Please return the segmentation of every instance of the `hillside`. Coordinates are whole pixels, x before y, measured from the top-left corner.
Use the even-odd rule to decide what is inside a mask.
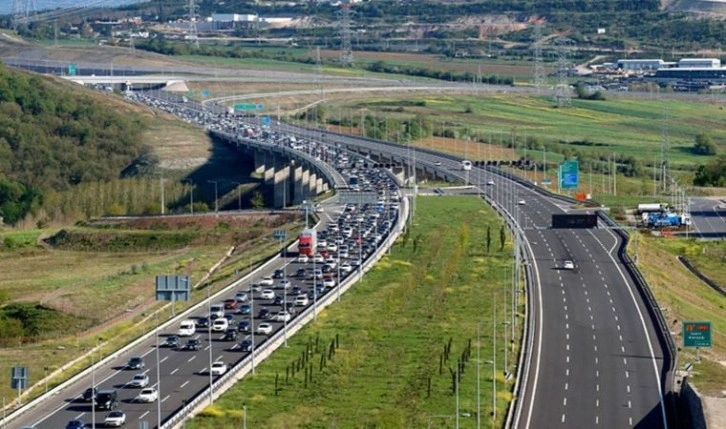
[[[77,85],[55,81],[49,78],[17,71],[0,66],[0,215],[6,224],[14,224],[28,213],[42,207],[44,194],[49,191],[63,191],[81,184],[111,180],[119,177],[120,172],[148,151],[142,144],[141,134],[147,126],[139,115],[123,115],[109,105],[100,102],[87,91],[82,91]]]

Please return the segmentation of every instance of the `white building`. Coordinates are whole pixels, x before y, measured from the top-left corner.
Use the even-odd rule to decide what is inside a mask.
[[[685,58],[678,61],[678,68],[721,68],[721,63],[720,59],[712,58]]]
[[[617,69],[637,71],[646,70],[657,70],[665,66],[665,62],[661,59],[619,59],[617,62]]]
[[[210,19],[214,22],[255,22],[259,20],[258,15],[254,14],[221,14],[213,13]]]

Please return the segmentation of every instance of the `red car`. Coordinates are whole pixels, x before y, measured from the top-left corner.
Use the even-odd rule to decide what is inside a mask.
[[[224,301],[224,308],[230,310],[236,309],[238,304],[236,300],[237,299],[228,299]]]

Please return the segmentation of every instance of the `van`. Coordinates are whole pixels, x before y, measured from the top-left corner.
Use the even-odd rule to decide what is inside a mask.
[[[181,322],[177,335],[181,337],[190,336],[194,335],[196,331],[196,323],[192,320],[188,319]]]
[[[96,397],[96,405],[95,403],[96,410],[110,410],[114,409],[118,406],[117,391],[114,389],[108,389],[106,390],[99,390]]]
[[[210,307],[210,318],[214,320],[214,319],[224,317],[225,313],[224,306],[223,304],[215,304]]]

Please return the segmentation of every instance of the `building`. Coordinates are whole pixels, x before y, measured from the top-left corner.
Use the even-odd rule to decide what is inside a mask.
[[[721,68],[721,63],[720,59],[712,58],[685,58],[678,61],[677,68]]]
[[[254,22],[259,20],[258,15],[254,14],[221,14],[213,13],[211,17],[211,21],[216,22],[224,23],[235,22]]]
[[[619,59],[616,64],[618,69],[632,71],[644,71],[657,70],[665,66],[665,62],[661,59]]]

